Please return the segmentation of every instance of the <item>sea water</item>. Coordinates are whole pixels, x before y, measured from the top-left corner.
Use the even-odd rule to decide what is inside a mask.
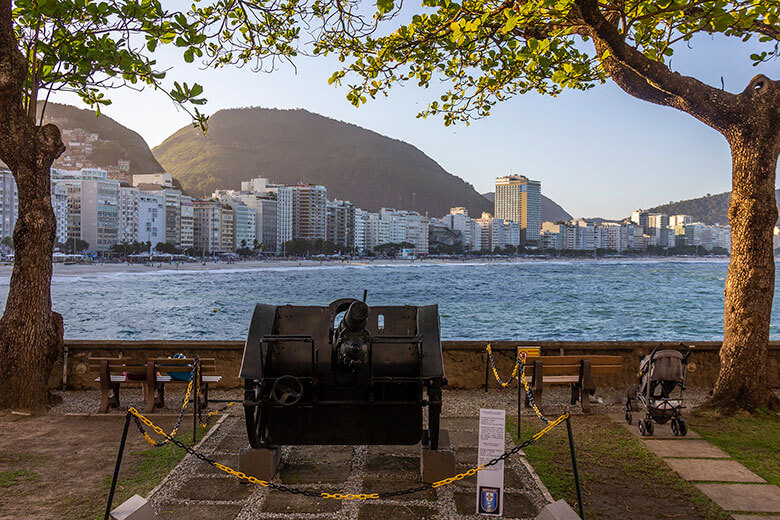
[[[254,303],[309,305],[325,305],[339,297],[361,298],[364,289],[368,290],[368,304],[412,305],[439,304],[443,339],[546,340],[716,340],[723,337],[723,293],[728,261],[662,261],[609,260],[605,261],[549,261],[506,263],[466,263],[434,264],[426,263],[285,267],[192,271],[184,267],[154,271],[55,276],[52,282],[53,308],[64,316],[65,338],[122,339],[208,339],[237,340],[245,338]],[[776,322],[778,299],[776,294],[771,331],[772,339],[780,339],[780,322]],[[0,301],[6,300],[8,276],[0,280]]]

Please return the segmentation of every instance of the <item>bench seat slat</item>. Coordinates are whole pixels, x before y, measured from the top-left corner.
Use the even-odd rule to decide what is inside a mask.
[[[579,382],[579,376],[543,376],[543,383],[548,384],[575,383]]]

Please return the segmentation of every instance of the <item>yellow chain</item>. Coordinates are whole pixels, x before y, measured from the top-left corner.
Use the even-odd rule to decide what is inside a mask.
[[[504,382],[501,379],[493,362],[492,369],[494,376],[496,380],[502,388],[506,388],[514,380],[517,375],[519,369],[520,359],[520,353],[521,347],[517,347],[517,358],[512,372],[508,381]],[[486,350],[488,355],[492,357],[492,351],[490,343],[487,343]]]
[[[324,499],[347,500],[358,500],[379,499],[379,493],[363,494],[352,494],[332,493],[322,492],[320,496]],[[258,479],[219,463],[213,462],[214,466],[224,472],[251,483],[260,485],[264,487],[269,487],[269,482]],[[487,468],[487,466],[483,464],[470,469],[463,473],[436,482],[431,485],[432,489],[448,485],[473,475]],[[158,434],[170,440],[171,436],[165,433],[163,429],[155,425],[147,418],[141,414],[134,408],[131,408],[127,411],[132,414]],[[555,420],[550,422],[545,428],[533,436],[531,440],[536,441],[569,417],[568,412],[565,412]]]
[[[223,409],[219,410],[214,410],[207,413],[206,417],[209,419],[214,415],[218,414],[225,411],[237,403],[235,402],[229,402]],[[208,425],[208,420],[205,422],[200,422],[200,426],[205,429]]]
[[[545,417],[544,416],[537,406],[534,400],[530,399],[529,398],[529,402],[538,418],[544,421]],[[527,395],[532,396],[525,374],[525,370],[521,375],[521,380]]]
[[[184,410],[188,404],[193,387],[193,380],[190,378],[181,409]],[[153,446],[157,446],[158,444],[155,440],[150,437],[147,432],[143,431],[143,435],[146,441]],[[169,435],[173,437],[177,434],[179,426],[173,429]],[[198,371],[199,369],[199,363],[198,365]]]
[[[433,488],[444,486],[463,479],[473,475],[480,471],[484,470],[487,466],[485,465],[479,465],[464,472],[449,478],[438,481],[432,484]],[[569,416],[568,412],[564,412],[560,417],[550,423],[542,430],[532,437],[534,442],[550,431],[556,426],[568,418]]]

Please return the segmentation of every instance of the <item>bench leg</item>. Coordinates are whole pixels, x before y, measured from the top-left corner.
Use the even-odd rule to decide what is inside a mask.
[[[149,413],[153,413],[155,409],[155,392],[154,388],[153,383],[142,382],[142,388],[144,404],[144,412],[148,414]]]
[[[157,385],[155,399],[155,407],[160,409],[164,408],[165,404],[164,397],[164,383],[158,383]]]
[[[109,399],[110,401],[109,392],[109,388],[101,388],[101,399],[99,407],[98,413],[107,413],[109,406]]]
[[[571,405],[575,405],[580,397],[580,385],[577,383],[572,383],[571,386],[571,399],[570,403]]]
[[[208,383],[203,383],[202,388],[200,393],[201,397],[201,400],[199,406],[202,409],[206,409],[208,406]]]
[[[595,386],[593,381],[590,360],[584,358],[581,362],[580,380],[579,384],[580,390],[580,400],[582,407],[583,413],[590,413],[591,409],[589,399],[589,395],[595,394]]]
[[[120,383],[112,383],[111,388],[111,395],[109,399],[109,407],[114,408],[120,408]]]

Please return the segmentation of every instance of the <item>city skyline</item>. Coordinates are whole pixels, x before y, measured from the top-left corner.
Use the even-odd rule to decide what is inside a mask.
[[[526,175],[544,182],[546,194],[574,215],[622,219],[636,209],[730,190],[730,155],[726,142],[713,131],[687,115],[631,98],[610,83],[587,92],[566,92],[555,99],[529,94],[497,106],[492,117],[466,125],[445,128],[440,119],[416,120],[415,115],[437,91],[405,88],[389,98],[373,101],[357,110],[344,100],[345,91],[327,86],[327,78],[339,63],[329,59],[302,59],[296,62],[297,74],[285,67],[269,75],[252,73],[247,70],[200,70],[196,64],[185,64],[175,52],[164,49],[159,61],[162,66],[175,66],[172,78],[204,84],[209,101],[204,109],[209,115],[220,109],[243,106],[262,106],[272,108],[300,108],[363,127],[412,144],[441,164],[447,171],[473,184],[480,193],[491,191],[494,177],[512,174]],[[746,57],[754,50],[751,43],[728,42],[725,38],[696,37],[692,43],[694,51],[681,46],[673,56],[674,69],[695,76],[712,85],[721,86],[721,76],[728,91],[741,91],[754,74],[770,72],[771,63],[753,67]],[[175,109],[159,92],[112,91],[113,104],[103,110],[107,115],[141,134],[152,147],[190,122],[186,114]],[[613,197],[613,190],[593,190],[593,184],[615,184],[623,190],[637,194],[635,198]],[[83,107],[74,96],[56,94],[50,99]],[[668,186],[675,186],[675,193],[668,193]]]

